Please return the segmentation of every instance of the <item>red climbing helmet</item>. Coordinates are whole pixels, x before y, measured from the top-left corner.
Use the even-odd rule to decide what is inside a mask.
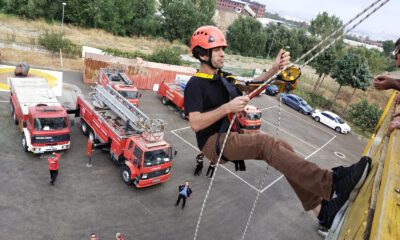
[[[191,38],[190,45],[190,50],[193,51],[193,49],[197,46],[207,50],[210,49],[218,47],[227,47],[227,44],[224,36],[222,32],[217,27],[213,26],[202,26],[197,29],[193,34]]]

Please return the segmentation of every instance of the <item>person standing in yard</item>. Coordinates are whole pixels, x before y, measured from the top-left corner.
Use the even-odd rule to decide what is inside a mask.
[[[203,165],[203,161],[204,155],[205,154],[201,153],[196,156],[196,163],[197,163],[195,168],[194,175],[196,176],[200,176],[201,171],[202,173]]]
[[[212,162],[211,161],[207,170],[206,176],[208,176],[208,174],[210,174],[210,178],[212,178],[214,173],[215,167],[216,164]]]
[[[54,181],[55,182],[58,175],[58,168],[59,170],[58,160],[60,159],[61,155],[61,154],[53,152],[51,157],[48,158],[48,166],[50,174],[51,181],[50,182],[51,185],[54,185]]]
[[[190,196],[192,193],[192,191],[189,185],[189,183],[187,180],[184,185],[179,185],[178,189],[179,191],[178,199],[177,200],[175,206],[178,206],[181,199],[183,200],[182,203],[182,209],[184,209],[186,202],[186,198],[190,197]]]

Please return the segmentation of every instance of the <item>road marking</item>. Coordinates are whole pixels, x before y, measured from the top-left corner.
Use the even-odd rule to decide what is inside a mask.
[[[177,131],[181,130],[186,129],[191,127],[186,127],[184,128],[183,128],[171,131],[171,133],[172,133],[183,141],[196,150],[200,152],[200,150],[189,142],[180,136],[176,133],[174,132]],[[239,179],[248,185],[252,188],[257,191],[259,191],[258,189],[240,177],[236,174],[231,171],[221,164],[220,165],[221,167],[232,174]]]
[[[8,103],[10,101],[0,101],[0,103]]]
[[[258,189],[237,175],[225,167],[226,166],[221,165],[221,167],[232,174],[239,179],[258,192],[259,191],[262,193],[271,187],[281,179],[285,176],[281,175],[267,186],[261,190]],[[306,157],[305,158],[305,160],[307,160],[326,146],[332,141],[336,138],[336,135],[330,133],[312,124],[310,124],[331,135],[333,137],[329,140],[323,145],[317,149],[312,153]],[[175,132],[190,128],[190,126],[186,127],[185,127],[178,129],[172,130],[171,133],[172,133],[177,137],[183,141],[196,150],[200,152],[200,150],[189,142],[180,136],[176,133]],[[298,119],[300,119],[307,123],[306,121],[300,118]],[[302,142],[307,143],[305,142],[300,139]],[[267,121],[267,120],[262,119],[262,120]],[[304,154],[300,153],[304,156],[305,156]],[[290,114],[292,113],[287,112]]]
[[[269,107],[260,109],[260,111],[262,111],[273,108],[276,108],[278,106],[273,106]]]
[[[310,123],[307,121],[303,119],[288,111],[282,108],[280,109],[291,115],[301,120],[306,123],[319,129],[325,132],[326,133],[330,134],[332,136],[337,136],[333,134],[332,133],[327,131],[319,126],[318,126],[314,124]],[[274,107],[269,107],[272,108],[279,108],[279,106],[272,106]]]
[[[333,140],[337,137],[335,136],[334,135],[331,139],[318,149],[306,157],[305,160],[307,160],[312,156],[321,150]],[[265,188],[261,190],[261,194],[262,193],[266,190],[268,189],[274,184],[284,177],[282,174],[280,177],[279,177],[266,187]]]
[[[284,132],[288,135],[295,138],[309,146],[315,149],[319,148],[315,146],[310,143],[307,142],[299,138],[294,135],[291,134],[287,131],[282,128],[281,127],[280,131]],[[263,121],[268,122],[275,127],[277,127],[277,125],[276,125],[272,122],[268,120],[266,120],[262,118],[261,118]],[[305,156],[306,156],[306,154],[302,154]]]
[[[334,152],[335,155],[340,158],[344,159],[346,157],[343,153],[339,152]]]

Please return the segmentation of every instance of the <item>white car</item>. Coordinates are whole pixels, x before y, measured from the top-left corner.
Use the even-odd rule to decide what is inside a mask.
[[[314,120],[322,123],[333,129],[337,132],[347,134],[351,132],[351,130],[350,126],[346,123],[337,115],[336,114],[329,111],[321,111],[317,109],[311,115]]]

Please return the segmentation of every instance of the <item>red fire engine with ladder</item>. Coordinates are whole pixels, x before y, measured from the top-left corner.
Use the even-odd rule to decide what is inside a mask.
[[[141,95],[131,79],[124,73],[124,71],[119,69],[101,68],[99,71],[99,76],[98,83],[101,85],[110,85],[119,93],[135,106],[139,107],[140,99]]]
[[[81,117],[81,129],[84,135],[88,135],[94,144],[92,149],[109,148],[110,153],[110,157],[115,164],[120,166],[120,173],[123,181],[129,185],[133,183],[138,188],[146,187],[164,182],[170,178],[171,162],[176,153],[172,154],[172,147],[163,139],[164,133],[164,124],[162,120],[158,119],[151,119],[142,112],[109,85],[97,85],[93,92],[87,96],[78,96],[77,101],[77,108],[75,114]]]

